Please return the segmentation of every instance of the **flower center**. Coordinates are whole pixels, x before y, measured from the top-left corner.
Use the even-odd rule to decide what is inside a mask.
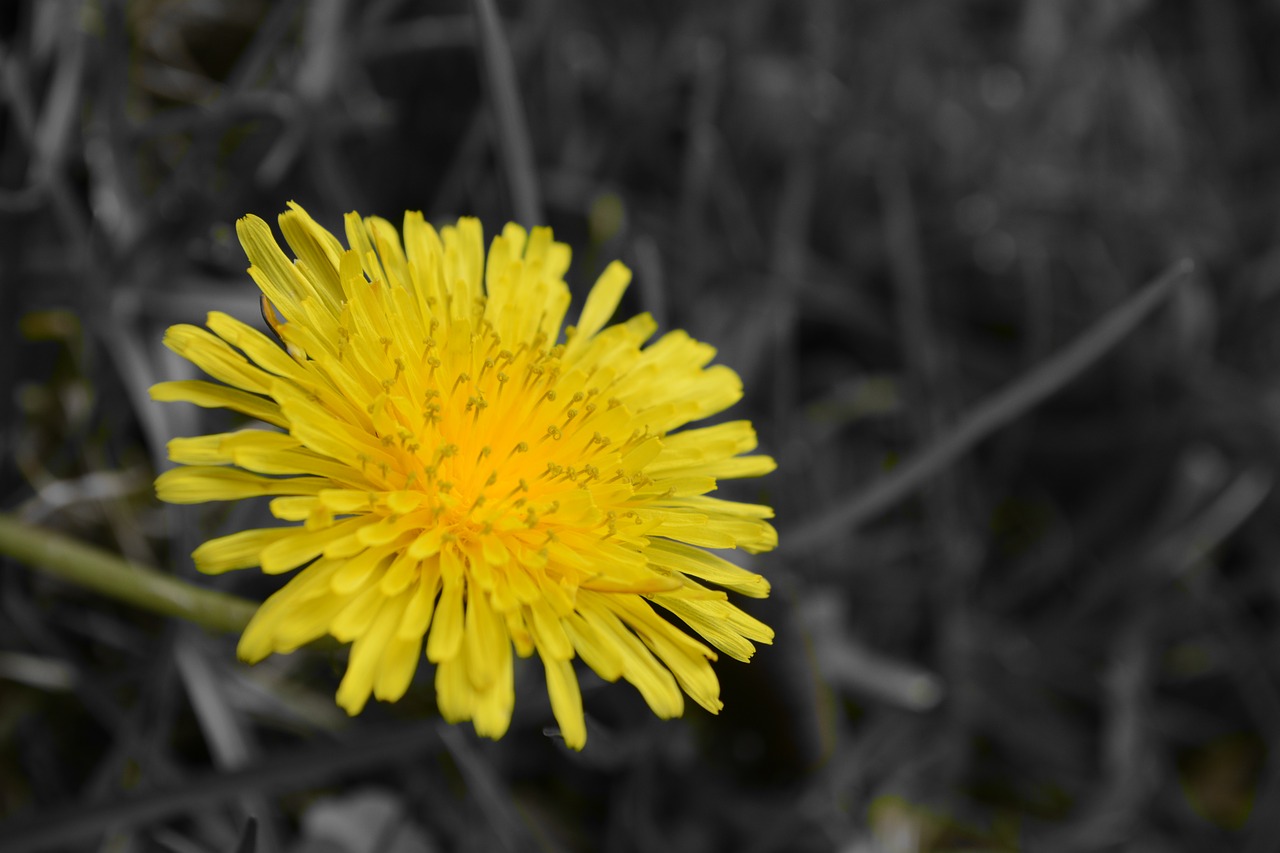
[[[545,333],[512,347],[506,346],[484,319],[473,332],[466,321],[454,320],[444,334],[435,321],[417,356],[407,356],[389,336],[378,349],[391,375],[368,408],[384,449],[394,458],[405,489],[421,496],[417,511],[429,514],[421,536],[502,551],[541,551],[566,527],[607,537],[617,532],[618,504],[628,499],[643,480],[639,473],[657,441],[644,430],[634,430],[631,415],[619,399],[602,398],[597,367],[588,372],[563,367],[564,346],[548,347]],[[485,541],[497,537],[500,544]]]

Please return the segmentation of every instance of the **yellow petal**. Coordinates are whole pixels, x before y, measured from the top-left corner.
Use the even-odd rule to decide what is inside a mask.
[[[664,719],[679,717],[683,712],[683,697],[673,676],[609,608],[607,596],[584,592],[581,596],[580,612],[593,627],[607,636],[617,647],[623,657],[624,670],[623,677],[636,688],[656,715]]]
[[[421,561],[412,557],[405,551],[401,551],[395,557],[380,581],[380,586],[384,595],[395,595],[402,592],[419,577]]]
[[[436,606],[427,645],[427,657],[434,663],[451,660],[457,656],[463,640],[463,600],[464,582],[461,578],[451,579],[449,575],[443,577],[443,591]],[[442,560],[451,552],[447,549],[441,555]]]
[[[344,225],[348,243],[356,258],[360,261],[364,274],[371,281],[387,281],[386,275],[370,240],[363,220],[357,212],[348,212],[344,217]]]
[[[262,551],[268,546],[295,533],[295,528],[287,527],[252,529],[209,540],[197,547],[192,555],[198,570],[207,574],[219,574],[227,571],[260,565]]]
[[[683,599],[674,594],[654,595],[653,601],[671,611],[714,646],[737,660],[748,662],[756,650],[751,640],[767,644],[772,642],[773,632],[769,627],[730,604],[722,601],[703,601]]]
[[[614,313],[631,279],[631,272],[625,265],[613,260],[600,276],[589,294],[578,322],[575,334],[570,340],[566,349],[566,358],[572,358],[580,352],[585,344],[602,329]]]
[[[360,541],[367,545],[382,545],[395,541],[410,532],[419,530],[431,522],[434,514],[427,512],[422,512],[399,517],[388,517],[377,523],[361,529],[359,533]]]
[[[530,624],[539,653],[545,658],[560,660],[569,660],[573,655],[573,647],[561,623],[561,619],[543,599],[536,599],[529,607],[533,617]]]
[[[267,599],[254,615],[237,645],[237,656],[253,664],[272,652],[287,652],[324,634],[332,617],[344,605],[344,600],[333,596],[315,594],[317,589],[327,590],[329,576],[337,568],[336,564],[320,560],[302,571],[281,589]]]
[[[571,662],[567,660],[554,659],[543,656],[548,691],[554,715],[560,727],[561,734],[567,746],[580,751],[586,743],[586,729],[579,684]]]
[[[373,688],[375,697],[381,701],[394,702],[403,697],[411,683],[422,656],[422,638],[407,639],[397,635],[387,641],[381,666],[376,675]]]
[[[258,330],[222,312],[214,311],[207,314],[206,325],[228,343],[240,349],[255,363],[270,373],[287,379],[314,396],[319,402],[332,410],[354,411],[351,403],[325,384],[307,362],[301,362],[292,356],[276,342]]]
[[[624,671],[623,655],[616,644],[605,633],[598,631],[579,614],[573,613],[564,622],[564,626],[578,656],[605,681],[612,682],[621,677]]]
[[[384,665],[384,654],[393,637],[406,603],[404,595],[385,600],[367,632],[355,640],[348,663],[347,670],[337,693],[337,703],[353,716],[358,714],[366,704],[380,670]]]
[[[655,467],[669,461],[702,462],[730,457],[753,450],[758,446],[758,438],[750,421],[738,420],[707,427],[683,430],[664,437],[664,452],[659,463],[655,463]]]
[[[370,585],[350,599],[348,604],[333,618],[328,632],[340,642],[351,642],[367,632],[384,604],[389,598],[383,594],[377,585]]]
[[[302,207],[291,201],[288,205],[290,209],[279,216],[278,223],[287,242],[307,271],[308,280],[312,282],[314,291],[335,308],[341,300],[341,290],[336,273],[341,246],[335,237],[313,220]]]
[[[514,707],[514,687],[511,645],[504,632],[502,641],[495,650],[496,658],[494,665],[495,676],[491,684],[482,692],[476,694],[473,715],[474,728],[479,735],[496,739],[502,737],[508,729]]]
[[[152,399],[161,402],[188,402],[204,408],[228,408],[262,421],[287,429],[289,422],[277,404],[260,396],[203,380],[178,380],[154,384],[148,391]]]
[[[434,561],[424,564],[422,575],[410,595],[410,599],[397,634],[402,639],[407,640],[414,639],[421,640],[431,625],[436,598],[440,588],[440,576]]]
[[[284,537],[266,547],[261,554],[261,564],[265,573],[272,574],[283,573],[312,560],[321,555],[327,545],[340,538],[350,535],[371,520],[365,516],[343,521],[328,528],[316,531],[309,531],[298,528],[288,528],[294,534],[288,537]]]
[[[305,521],[318,511],[329,512],[319,502],[316,496],[286,496],[272,499],[269,503],[269,508],[273,516],[281,520],[290,521]],[[331,523],[332,513],[327,513]],[[324,523],[324,527],[331,526]],[[309,527],[308,529],[318,529]]]
[[[193,325],[179,324],[168,328],[163,339],[165,346],[198,366],[212,377],[230,385],[257,394],[269,394],[271,379],[269,374],[249,362],[226,343],[214,335]]]
[[[334,512],[343,513],[367,512],[374,509],[377,505],[378,494],[372,491],[348,489],[333,489],[321,491],[317,496],[321,503]]]
[[[335,573],[331,582],[331,587],[336,594],[350,595],[370,583],[379,580],[397,549],[393,544],[369,548],[349,558],[343,566]]]
[[[498,667],[503,645],[509,644],[504,631],[485,594],[474,590],[467,598],[463,646],[468,675],[477,691],[482,692],[492,684],[498,675]]]
[[[240,242],[251,264],[250,273],[267,297],[291,324],[303,319],[298,308],[300,299],[311,292],[311,287],[281,250],[267,223],[258,217],[250,215],[237,220],[236,229]]]
[[[651,539],[645,556],[653,564],[694,577],[703,579],[754,598],[766,598],[770,591],[770,583],[761,576],[743,569],[724,559],[701,549],[683,543],[655,537]]]
[[[737,457],[696,465],[681,466],[680,471],[688,476],[703,475],[719,479],[738,479],[764,476],[776,470],[777,464],[770,456],[755,456]],[[655,466],[652,470],[655,476],[665,473],[669,468]]]
[[[400,288],[408,286],[410,281],[406,258],[400,242],[399,234],[393,225],[385,219],[371,216],[365,219],[365,227],[370,240],[376,250],[384,270],[388,277],[387,284]]]
[[[224,437],[228,434],[214,434],[202,436],[173,438],[167,444],[169,459],[175,463],[210,466],[231,464],[232,460],[228,452],[224,451],[222,446]]]
[[[628,621],[640,638],[661,660],[675,677],[681,688],[702,707],[715,715],[723,706],[719,699],[719,682],[708,661],[716,659],[714,653],[701,644],[694,641],[670,623],[654,614],[647,605],[632,601],[628,609],[634,621]]]
[[[172,469],[161,474],[156,481],[157,497],[167,502],[185,504],[221,500],[237,500],[250,497],[278,495],[316,494],[322,489],[331,487],[333,483],[324,479],[312,477],[273,479],[234,469],[202,466],[189,466]]]
[[[438,662],[436,669],[435,686],[438,706],[442,717],[448,722],[454,723],[471,719],[474,712],[476,697],[474,688],[467,676],[465,664],[459,656]]]

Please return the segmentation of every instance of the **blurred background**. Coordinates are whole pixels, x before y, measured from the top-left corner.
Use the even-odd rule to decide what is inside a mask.
[[[750,665],[720,660],[725,712],[660,723],[628,687],[586,683],[590,744],[574,755],[543,733],[551,718],[538,676],[520,679],[513,730],[498,744],[438,722],[428,671],[403,701],[349,720],[333,703],[342,652],[305,651],[248,669],[234,661],[234,641],[115,602],[5,560],[0,568],[0,848],[192,853],[514,851],[765,851],[1273,850],[1280,835],[1280,504],[1273,493],[1280,455],[1280,2],[1267,0],[831,0],[718,2],[542,0],[473,3],[394,0],[15,0],[0,5],[0,510],[131,559],[247,598],[265,598],[279,581],[252,573],[195,579],[189,552],[208,536],[247,527],[263,506],[162,508],[151,489],[169,437],[209,432],[210,412],[149,402],[146,387],[190,370],[159,345],[165,327],[219,310],[261,322],[233,221],[249,211],[270,220],[293,199],[334,230],[342,213],[481,217],[491,235],[508,219],[541,219],[575,249],[570,281],[577,297],[613,257],[636,270],[622,313],[642,311],[716,345],[748,389],[732,417],[751,417],[780,470],[730,492],[776,506],[782,547],[749,562],[775,585],[771,600],[746,604],[778,632]],[[1174,286],[1142,287],[1183,257],[1197,266]]]

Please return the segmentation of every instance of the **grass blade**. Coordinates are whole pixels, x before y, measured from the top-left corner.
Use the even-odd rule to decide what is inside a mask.
[[[1014,420],[1067,385],[1114,348],[1171,296],[1176,286],[1194,269],[1190,260],[1178,262],[1128,300],[1112,310],[1069,345],[1009,385],[979,403],[950,428],[941,430],[940,438],[867,489],[839,503],[824,514],[786,533],[782,551],[792,554],[807,553],[827,543],[894,505],[931,479],[979,441]]]
[[[318,789],[344,774],[417,760],[439,748],[441,740],[434,723],[379,727],[375,734],[362,735],[340,743],[320,742],[295,751],[269,756],[243,770],[205,774],[109,802],[89,804],[81,803],[0,825],[0,848],[8,853],[32,853],[39,850],[64,849],[72,842],[112,830],[118,830],[192,811],[212,808],[250,794]]]
[[[532,151],[532,143],[516,82],[515,66],[508,40],[493,0],[473,0],[479,35],[479,43],[487,85],[494,113],[497,143],[510,184],[511,199],[516,219],[528,228],[543,223],[542,210]]]

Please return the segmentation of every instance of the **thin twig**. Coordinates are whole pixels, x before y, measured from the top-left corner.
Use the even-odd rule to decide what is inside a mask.
[[[943,430],[939,439],[866,490],[849,497],[819,517],[785,534],[783,551],[792,554],[807,553],[830,542],[902,500],[947,467],[979,441],[1014,420],[1064,387],[1114,348],[1173,294],[1175,288],[1195,267],[1188,259],[1177,263],[1127,301],[1111,311],[1064,349],[998,392],[978,404],[952,428]]]

